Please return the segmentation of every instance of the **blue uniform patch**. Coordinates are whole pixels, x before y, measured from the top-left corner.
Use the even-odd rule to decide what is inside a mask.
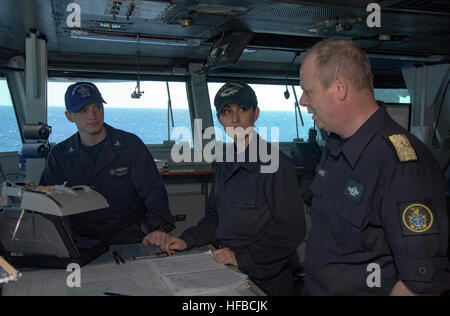
[[[360,202],[362,199],[364,191],[364,185],[361,184],[352,180],[349,180],[345,186],[344,195],[357,202]]]

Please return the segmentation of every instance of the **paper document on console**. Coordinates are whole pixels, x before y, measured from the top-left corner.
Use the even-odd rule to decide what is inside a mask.
[[[237,272],[214,260],[212,251],[202,253],[169,257],[153,260],[156,269],[160,272],[161,278],[169,290],[174,295],[203,295],[225,290],[239,288],[244,288],[249,287],[249,284],[247,275]]]

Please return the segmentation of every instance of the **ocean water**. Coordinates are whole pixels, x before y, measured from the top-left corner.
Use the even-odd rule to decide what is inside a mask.
[[[167,123],[167,109],[110,108],[105,107],[105,122],[114,127],[136,134],[147,144],[161,144],[168,138]],[[292,141],[296,136],[295,113],[292,111],[267,111],[261,110],[259,118],[256,124],[256,128],[266,127],[268,131],[267,140],[271,140],[270,128],[274,127],[279,127],[279,141]],[[12,106],[0,106],[0,152],[17,151],[21,150],[21,143],[16,120]],[[76,132],[76,128],[75,124],[69,122],[64,115],[65,107],[48,107],[48,123],[52,128],[52,132],[49,141],[58,143],[69,137]],[[173,112],[175,128],[180,127],[184,127],[190,131],[191,127],[189,113],[189,109],[174,109]],[[313,121],[310,115],[306,115],[302,112],[305,125],[303,128],[299,122],[299,137],[307,140],[308,129],[313,126]],[[215,111],[213,111],[213,117],[215,126],[220,126],[215,115]],[[181,136],[176,139],[170,138],[177,141],[182,140]],[[220,131],[225,134],[221,126]],[[186,135],[191,139],[192,135]]]

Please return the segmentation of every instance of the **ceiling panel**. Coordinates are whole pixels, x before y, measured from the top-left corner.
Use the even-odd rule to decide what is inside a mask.
[[[49,63],[58,55],[71,57],[91,55],[94,61],[97,56],[136,56],[138,51],[142,56],[189,62],[205,61],[211,44],[224,31],[253,31],[256,35],[236,67],[245,67],[245,63],[278,63],[278,68],[286,68],[295,52],[302,52],[320,39],[332,37],[353,39],[372,56],[374,67],[381,69],[397,69],[407,63],[413,64],[410,58],[395,62],[388,62],[384,59],[376,60],[377,54],[417,57],[422,61],[430,56],[439,55],[449,59],[450,25],[450,1],[388,0],[377,1],[382,7],[382,28],[369,28],[366,23],[368,13],[365,7],[374,0],[307,0],[230,0],[174,0],[170,1],[124,0],[118,9],[116,0],[76,0],[81,9],[81,27],[76,29],[79,34],[88,34],[91,39],[75,37],[66,21],[69,14],[67,7],[74,0],[1,0],[0,21],[0,62],[15,54],[23,54],[26,34],[33,28],[48,38]],[[190,27],[182,27],[180,20],[189,21]],[[387,35],[388,41],[379,39],[379,35]],[[90,37],[107,37],[108,41],[96,39]]]

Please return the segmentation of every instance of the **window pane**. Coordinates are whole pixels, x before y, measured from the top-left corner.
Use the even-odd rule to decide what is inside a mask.
[[[64,140],[69,137],[77,131],[75,124],[70,123],[66,118],[64,113],[65,111],[65,106],[64,95],[66,91],[68,86],[72,84],[71,82],[50,82],[49,80],[47,89],[48,107],[47,113],[48,117],[47,122],[52,128],[52,132],[49,138],[49,142],[53,142],[58,143]]]
[[[168,95],[165,82],[146,81],[140,83],[140,90],[145,92],[140,99],[131,99],[131,93],[135,91],[136,82],[94,82],[102,94],[103,99],[107,102],[104,106],[105,110],[105,122],[115,128],[127,131],[137,135],[147,144],[161,144],[168,139],[167,116]],[[49,106],[48,117],[49,124],[52,128],[51,142],[60,142],[69,137],[77,131],[75,124],[70,123],[65,117],[64,96],[66,88],[73,83],[49,82],[48,91],[48,102]],[[190,120],[186,89],[186,84],[182,82],[170,82],[169,86],[175,127],[187,127],[190,131]],[[174,130],[171,126],[170,131]]]
[[[4,78],[0,78],[0,116],[1,120],[0,129],[0,152],[20,151],[22,146],[20,135],[10,95],[6,80]]]
[[[272,85],[252,84],[250,85],[254,90],[258,100],[258,106],[260,109],[260,114],[255,126],[257,129],[263,127],[267,128],[267,140],[271,141],[271,128],[276,126],[279,130],[279,142],[290,142],[297,137],[295,109],[295,99],[292,86],[288,86],[290,98],[286,100],[284,96],[286,86],[282,85]],[[298,137],[307,140],[308,138],[308,130],[315,125],[312,119],[312,114],[307,113],[306,108],[300,106],[302,117],[304,122],[304,126],[302,126],[300,118],[297,117],[299,133]],[[220,131],[224,135],[225,133],[217,118],[216,111],[214,105],[214,98],[219,89],[223,86],[223,83],[209,83],[208,85],[212,108],[215,127],[220,127]],[[296,85],[295,90],[299,101],[302,94],[302,89]]]
[[[408,90],[409,89],[375,89],[374,91],[376,100],[379,100],[388,103],[411,103],[410,96]]]

